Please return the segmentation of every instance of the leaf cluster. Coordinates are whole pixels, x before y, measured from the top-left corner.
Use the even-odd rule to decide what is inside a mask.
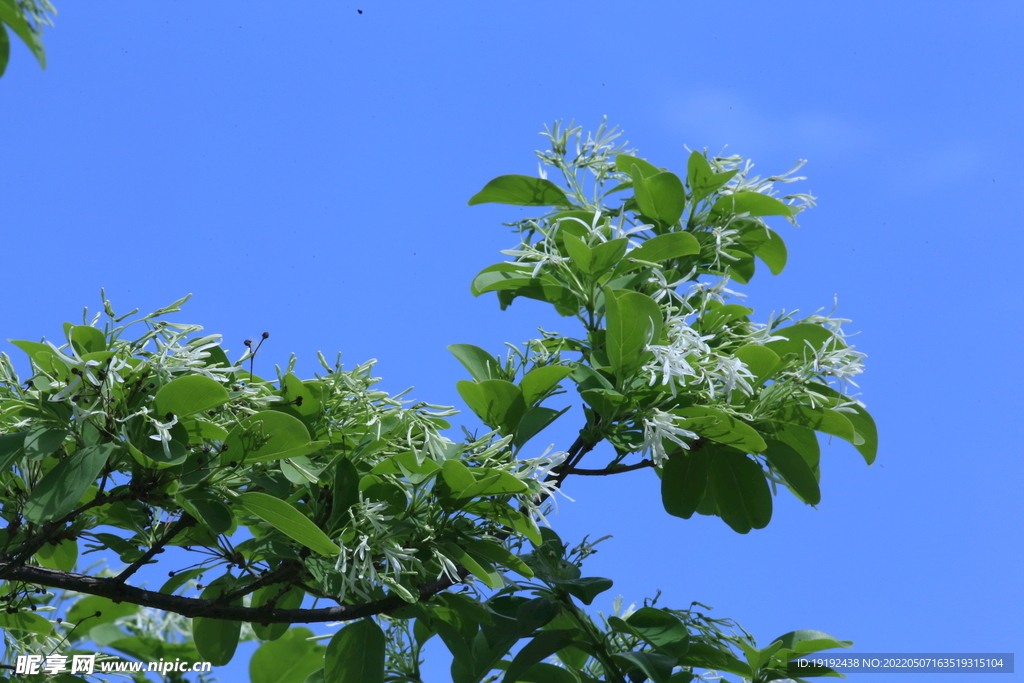
[[[613,585],[610,579],[583,575],[582,564],[594,544],[569,548],[545,523],[552,497],[569,476],[611,476],[648,468],[670,516],[715,515],[740,534],[768,525],[778,485],[812,506],[821,500],[818,432],[846,439],[871,463],[878,445],[874,422],[847,388],[863,366],[836,317],[780,315],[758,324],[725,285],[750,282],[758,259],[777,275],[786,266],[786,245],[765,220],[776,215],[792,220],[811,201],[805,194],[778,198],[773,186],[792,177],[752,178],[739,159],[692,153],[681,177],[613,144],[618,134],[603,127],[583,141],[578,128],[553,126],[541,163],[562,173],[564,188],[542,177],[501,176],[469,200],[551,208],[545,215],[516,223],[521,242],[471,282],[475,296],[494,292],[503,309],[519,298],[541,301],[581,326],[576,337],[548,331],[499,357],[468,343],[448,347],[470,374],[456,389],[490,432],[454,441],[446,435],[454,410],[380,392],[371,361],[349,370],[320,356],[323,372],[304,379],[294,373],[294,359],[271,380],[255,375],[256,355],[269,334],[233,362],[201,327],[169,321],[188,297],[148,315],[117,315],[104,295],[102,313],[64,326],[62,342],[13,341],[27,357],[32,375],[23,382],[8,356],[0,356],[0,591],[8,655],[96,644],[140,660],[181,656],[226,665],[243,638],[262,640],[250,672],[255,683],[420,681],[421,650],[435,636],[453,653],[453,681],[626,682],[684,683],[718,670],[755,682],[786,678],[795,657],[846,644],[814,631],[792,631],[761,649],[731,621],[650,605],[597,619],[584,609]],[[571,407],[549,405],[563,396],[578,397],[586,421],[567,450],[527,458],[532,441]],[[74,573],[80,559],[92,553],[118,558],[123,568]],[[158,591],[135,585],[136,573],[150,564],[170,569]],[[334,634],[317,635],[295,623],[349,622]],[[583,466],[583,459],[608,458],[600,467]],[[51,621],[37,614],[41,608],[63,615]]]

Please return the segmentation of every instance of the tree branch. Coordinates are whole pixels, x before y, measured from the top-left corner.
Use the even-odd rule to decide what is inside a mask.
[[[613,466],[603,469],[582,469],[574,468],[568,469],[565,473],[566,476],[572,474],[584,476],[604,476],[637,470],[650,467],[654,467],[653,461],[646,459],[631,465],[623,465]]]
[[[328,608],[302,609],[254,608],[221,603],[217,600],[185,597],[146,590],[122,584],[115,578],[95,577],[8,562],[0,564],[0,580],[19,581],[109,598],[115,602],[126,602],[191,617],[197,617],[261,623],[318,623],[336,621],[347,621],[396,610],[408,604],[397,595],[360,605],[342,605]],[[418,589],[420,601],[425,600],[455,584],[448,577],[421,585]],[[460,568],[459,577],[464,579],[468,572]]]
[[[195,524],[197,520],[187,513],[185,513],[169,527],[161,538],[142,556],[122,571],[114,580],[122,584],[140,568],[147,563],[157,554],[163,551],[163,547],[175,537],[179,533],[185,529]]]

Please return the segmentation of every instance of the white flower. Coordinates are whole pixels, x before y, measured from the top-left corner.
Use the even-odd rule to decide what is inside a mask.
[[[820,349],[816,350],[811,347],[813,354],[812,362],[814,371],[821,374],[835,377],[842,382],[846,382],[858,386],[851,378],[864,372],[863,359],[868,355],[855,351],[853,346],[826,350],[834,344],[830,341],[824,344]]]
[[[672,317],[667,324],[669,331],[669,345],[650,345],[646,348],[654,355],[654,360],[645,366],[644,370],[651,374],[650,385],[654,385],[660,375],[662,385],[670,385],[674,396],[676,391],[676,381],[684,386],[686,376],[697,377],[701,374],[692,365],[703,355],[710,353],[710,349],[705,342],[714,335],[701,336],[680,317]],[[692,360],[691,356],[698,356]]]
[[[719,357],[717,366],[713,372],[714,378],[722,383],[724,392],[727,397],[737,388],[747,396],[751,396],[753,391],[749,380],[755,380],[754,376],[743,361],[736,357]]]
[[[695,439],[699,438],[697,434],[681,427],[676,424],[676,418],[673,414],[654,409],[650,417],[644,419],[644,441],[642,449],[643,453],[650,452],[654,465],[658,467],[667,456],[664,447],[664,440],[667,439],[675,443],[684,449],[689,450],[689,444],[682,439]]]
[[[672,283],[668,283],[663,271],[659,269],[653,271],[653,277],[649,278],[648,282],[656,285],[657,289],[651,296],[656,302],[661,303],[662,299],[668,299],[667,303],[671,303],[675,299],[682,307],[689,308],[686,298],[678,293],[677,288],[681,285],[686,283],[694,273],[695,269],[690,272],[687,276]]]
[[[150,435],[150,439],[160,441],[164,451],[165,456],[169,459],[171,458],[169,444],[171,440],[170,429],[178,423],[177,416],[172,416],[171,420],[165,423],[160,422],[154,418],[150,418],[150,422],[157,431],[156,435]]]

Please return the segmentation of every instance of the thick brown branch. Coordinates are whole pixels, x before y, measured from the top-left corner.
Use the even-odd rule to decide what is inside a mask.
[[[597,470],[572,468],[565,472],[566,475],[574,474],[584,476],[604,476],[637,470],[650,467],[654,467],[654,463],[650,460],[646,459],[631,465],[619,465]]]
[[[260,607],[256,608],[223,604],[219,601],[166,594],[121,584],[114,578],[93,577],[32,566],[21,566],[10,563],[0,563],[0,580],[18,581],[105,597],[117,602],[126,602],[186,616],[264,623],[318,623],[334,621],[347,621],[396,610],[406,604],[400,597],[394,596],[363,604],[314,609],[284,609]],[[451,580],[443,578],[418,587],[420,599],[425,600],[453,585]],[[467,575],[460,571],[460,577]]]

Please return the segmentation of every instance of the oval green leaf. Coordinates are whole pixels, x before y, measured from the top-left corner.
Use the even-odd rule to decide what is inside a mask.
[[[32,491],[25,505],[24,514],[26,519],[37,524],[42,524],[62,517],[73,510],[79,501],[99,475],[111,454],[117,449],[116,445],[108,443],[81,449],[57,464],[39,483]]]
[[[557,185],[545,179],[519,175],[503,175],[488,182],[483,189],[473,196],[468,202],[470,206],[485,203],[496,203],[523,206],[572,206],[571,202]]]
[[[256,650],[249,664],[250,683],[303,683],[309,675],[323,666],[326,647],[309,640],[314,635],[309,629],[299,627],[288,630],[278,641],[264,643]]]
[[[210,618],[197,617],[193,619],[193,638],[195,646],[203,660],[208,661],[214,666],[224,666],[230,662],[236,650],[241,630],[241,622]],[[218,598],[233,587],[234,579],[229,573],[211,582],[202,592],[201,598],[211,600]],[[241,605],[243,601],[239,598],[231,604]]]
[[[154,398],[156,413],[161,417],[169,413],[179,417],[187,416],[214,408],[228,401],[229,397],[223,385],[213,379],[200,375],[190,375],[175,379],[161,387]]]
[[[338,555],[341,551],[320,528],[307,517],[287,502],[264,493],[250,492],[239,495],[238,501],[245,510],[258,517],[279,531],[321,555],[330,556]]]
[[[386,642],[385,635],[373,620],[366,618],[347,625],[334,636],[327,647],[324,664],[324,683],[383,683],[384,677]]]

